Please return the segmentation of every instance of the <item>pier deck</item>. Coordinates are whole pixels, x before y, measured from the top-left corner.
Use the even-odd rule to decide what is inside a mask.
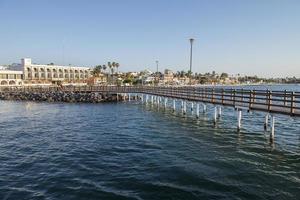
[[[153,95],[189,101],[207,103],[218,105],[230,106],[233,107],[250,110],[254,110],[271,113],[275,113],[300,117],[300,92],[286,91],[255,90],[235,89],[229,89],[206,87],[182,86],[178,87],[172,86],[72,86],[70,87],[17,87],[1,88],[0,92],[52,92],[58,91],[69,92],[91,92],[114,93],[132,93]]]

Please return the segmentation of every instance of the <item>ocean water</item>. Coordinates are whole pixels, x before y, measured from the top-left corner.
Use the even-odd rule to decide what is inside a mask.
[[[137,102],[90,104],[48,103],[0,101],[0,199],[147,199],[288,199],[300,199],[300,119],[276,114],[276,126],[275,139],[272,143],[269,138],[270,132],[263,129],[264,113],[257,112],[243,113],[242,131],[236,132],[236,112],[231,108],[224,108],[222,116],[215,127],[212,122],[213,106],[208,106],[207,114],[201,114],[198,120],[190,110],[184,117],[179,110],[174,113],[170,110]]]

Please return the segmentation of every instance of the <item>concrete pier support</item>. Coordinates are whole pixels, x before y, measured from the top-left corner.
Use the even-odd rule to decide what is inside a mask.
[[[176,110],[176,102],[174,98],[173,100],[173,112],[177,111]]]
[[[241,129],[241,124],[242,116],[242,112],[243,111],[239,110],[237,112],[237,130],[240,131]]]
[[[192,103],[191,101],[191,111],[193,111],[194,105],[193,101]]]
[[[206,104],[203,104],[203,113],[206,113],[207,109],[207,108]]]
[[[182,99],[181,104],[181,110],[183,114],[184,111],[184,101]]]
[[[269,119],[269,115],[268,113],[265,117],[264,128],[265,131],[267,131],[268,123]]]
[[[222,107],[220,105],[218,108],[218,119],[222,118],[221,117],[222,111]]]
[[[164,107],[166,110],[167,104],[168,99],[166,98],[164,98]]]
[[[151,104],[155,103],[154,102],[154,96],[151,95]]]
[[[214,107],[214,115],[213,122],[215,126],[217,123],[217,107]]]
[[[199,118],[199,104],[197,102],[196,107],[196,117]]]
[[[186,106],[187,108],[186,104],[187,104],[185,100],[183,106],[183,114],[186,115]]]
[[[128,93],[128,101],[131,101],[131,95],[132,94]]]
[[[145,102],[147,105],[148,101],[148,95],[146,95],[146,102]]]
[[[142,104],[144,101],[144,96],[145,95],[141,94],[141,100]]]
[[[272,122],[271,127],[270,139],[273,140],[274,140],[275,134],[275,117],[273,114],[272,119],[271,124]]]

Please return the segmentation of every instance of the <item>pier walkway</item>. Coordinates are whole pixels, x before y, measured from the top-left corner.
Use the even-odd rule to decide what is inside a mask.
[[[0,89],[3,92],[7,91],[14,92],[45,92],[50,91],[79,92],[95,92],[117,94],[139,94],[152,95],[172,99],[176,99],[186,101],[206,103],[217,105],[229,106],[237,108],[237,109],[254,110],[270,113],[275,113],[293,116],[300,116],[300,92],[286,91],[253,90],[237,89],[228,89],[208,87],[180,86],[176,87],[177,86],[69,86],[67,87],[9,87]],[[147,98],[146,100],[151,100]]]

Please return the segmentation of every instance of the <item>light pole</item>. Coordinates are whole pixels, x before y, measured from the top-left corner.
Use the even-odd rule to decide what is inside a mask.
[[[160,61],[156,60],[156,73],[157,85],[158,85],[159,79],[158,75],[159,77],[158,70],[158,66],[159,62]]]
[[[189,84],[191,85],[192,70],[192,55],[193,45],[194,39],[192,38],[189,39],[190,43],[190,64],[189,79]]]

